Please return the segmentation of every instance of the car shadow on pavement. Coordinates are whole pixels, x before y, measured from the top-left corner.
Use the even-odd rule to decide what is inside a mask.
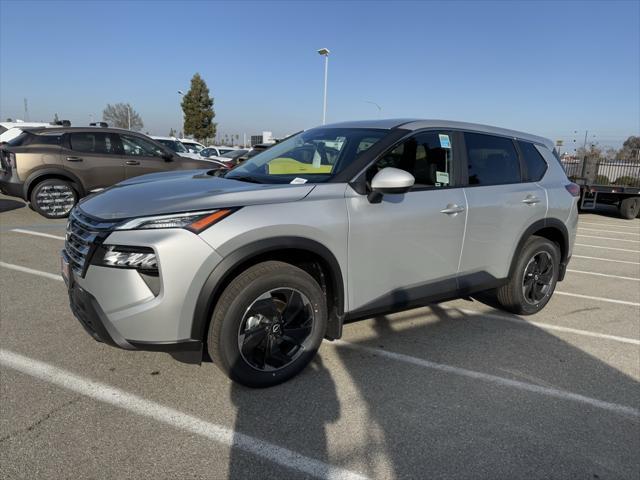
[[[327,464],[331,463],[329,457],[326,430],[327,425],[335,422],[342,416],[334,382],[330,373],[324,365],[321,355],[317,355],[303,373],[286,383],[269,389],[252,389],[233,383],[231,389],[231,398],[237,410],[234,432],[266,440],[278,446],[283,447]],[[256,457],[248,458],[246,454],[234,447],[231,451],[228,479],[245,480],[249,478],[300,478],[300,473],[291,472],[291,477],[282,477],[281,469],[268,474],[269,467],[275,467],[268,464],[249,474],[247,468],[255,469]]]
[[[280,386],[264,390],[252,390],[233,384],[231,397],[237,409],[235,430],[285,447],[312,458],[340,467],[359,470],[372,478],[584,478],[636,478],[640,467],[640,418],[614,405],[639,409],[639,382],[577,347],[533,325],[498,321],[435,306],[401,314],[399,320],[381,317],[345,326],[345,343],[324,343],[316,360],[301,375]],[[556,396],[498,383],[490,379],[461,374],[459,369],[496,376],[535,386],[564,391],[607,402],[597,406],[571,396]],[[637,356],[637,347],[604,340],[579,338],[591,348],[606,346],[614,354]],[[248,479],[246,454],[232,449],[229,479]],[[435,368],[384,356],[384,351],[396,354],[456,368],[452,370]],[[340,406],[335,384],[339,378],[341,395],[353,400]],[[292,472],[290,477],[279,478],[301,478],[299,473]],[[265,472],[260,478],[278,478]],[[329,362],[336,371],[326,369]]]
[[[20,201],[4,199],[0,199],[0,213],[18,209],[20,208],[24,208],[26,205],[26,203]]]

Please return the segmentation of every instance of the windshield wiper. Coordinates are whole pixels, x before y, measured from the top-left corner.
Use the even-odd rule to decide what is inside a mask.
[[[241,175],[230,177],[226,176],[223,178],[245,182],[252,183],[256,183],[258,184],[263,183],[262,182],[254,177],[253,177],[246,175]]]

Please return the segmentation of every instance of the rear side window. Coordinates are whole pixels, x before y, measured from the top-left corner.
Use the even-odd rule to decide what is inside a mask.
[[[521,176],[519,159],[513,141],[507,138],[490,135],[471,133],[465,133],[465,139],[468,162],[468,185],[493,185],[517,183],[521,182]]]
[[[521,141],[519,141],[518,144],[523,156],[527,171],[525,181],[530,182],[535,182],[541,180],[547,169],[547,165],[542,156],[537,149],[532,143]]]
[[[119,154],[118,141],[117,136],[109,133],[95,132],[70,133],[70,141],[71,149],[78,152],[102,154]]]

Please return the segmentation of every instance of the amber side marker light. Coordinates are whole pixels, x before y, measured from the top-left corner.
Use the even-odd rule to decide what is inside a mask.
[[[199,233],[228,216],[232,213],[238,209],[221,209],[194,222],[185,228],[195,233]]]

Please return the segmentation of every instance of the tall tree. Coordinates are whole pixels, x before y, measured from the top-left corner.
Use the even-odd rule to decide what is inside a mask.
[[[171,128],[169,134],[170,137],[175,137],[176,135],[175,129]]]
[[[53,123],[55,123],[59,122],[59,118],[57,113],[54,114]]]
[[[640,136],[630,136],[624,142],[622,147],[619,151],[617,157],[620,160],[640,160]]]
[[[130,129],[134,131],[140,131],[144,126],[141,116],[137,113],[129,103],[117,103],[112,105],[109,103],[103,111],[103,120],[113,127],[126,129]]]
[[[181,104],[184,114],[184,131],[185,135],[192,135],[195,139],[200,140],[215,136],[217,126],[213,121],[215,114],[213,107],[214,100],[209,94],[209,90],[206,84],[199,74],[198,72],[192,77],[189,91],[184,96]]]

